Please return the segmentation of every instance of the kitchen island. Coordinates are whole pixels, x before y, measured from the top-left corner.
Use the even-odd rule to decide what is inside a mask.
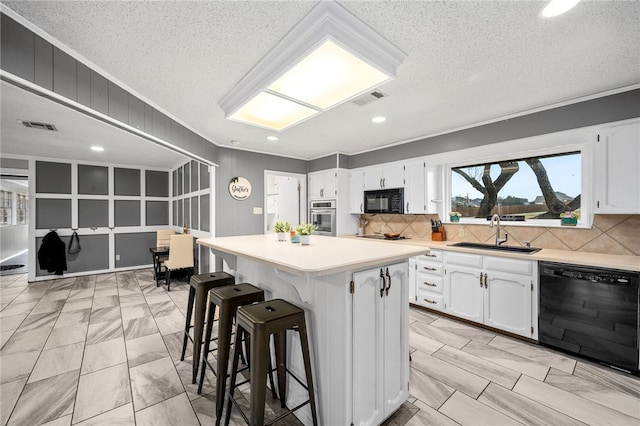
[[[260,235],[198,239],[197,243],[212,250],[216,256],[225,260],[224,269],[236,276],[236,282],[249,282],[265,290],[266,299],[282,298],[305,309],[310,345],[319,421],[322,425],[356,425],[379,424],[397,410],[408,396],[409,366],[408,321],[408,258],[425,253],[425,247],[312,235],[310,245],[304,246],[288,242],[279,242],[275,234]],[[305,377],[297,333],[288,332],[288,368],[299,377]],[[287,406],[293,407],[307,399],[306,392],[294,379],[288,378]],[[311,424],[310,409],[306,406],[295,413],[304,424]]]

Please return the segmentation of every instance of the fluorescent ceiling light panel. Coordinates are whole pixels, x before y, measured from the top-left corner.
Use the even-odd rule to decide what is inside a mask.
[[[332,1],[322,1],[238,82],[219,102],[228,119],[280,131],[285,129],[393,79],[398,66],[405,60],[406,54],[393,45],[341,6]]]
[[[318,111],[305,106],[266,92],[261,92],[229,117],[229,119],[257,126],[280,131],[294,124],[304,120],[318,113]]]
[[[546,18],[554,17],[565,13],[574,7],[580,0],[550,0],[541,12],[541,15]]]
[[[268,86],[268,90],[302,102],[323,110],[330,108],[350,98],[391,79],[391,77],[360,59],[331,40],[327,40],[272,84]]]

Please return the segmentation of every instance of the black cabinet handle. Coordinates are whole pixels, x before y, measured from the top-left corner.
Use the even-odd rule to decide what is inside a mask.
[[[381,298],[384,296],[385,284],[386,284],[385,280],[385,276],[382,267],[380,270],[381,285],[380,292],[380,296]]]
[[[386,276],[388,280],[388,284],[386,288],[386,294],[388,297],[390,286],[391,288],[391,276],[390,276],[388,268],[386,268]]]

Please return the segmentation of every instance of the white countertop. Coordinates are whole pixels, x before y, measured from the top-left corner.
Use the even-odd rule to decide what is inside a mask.
[[[537,261],[547,261],[624,270],[640,272],[640,256],[622,255],[573,251],[549,249],[544,249],[532,254],[526,254],[503,251],[498,251],[458,247],[451,246],[459,241],[437,241],[414,239],[387,241],[392,244],[399,243],[406,245],[413,245],[427,248],[444,250],[514,258],[527,259]],[[351,236],[346,236],[346,239],[362,239],[361,237]],[[378,242],[383,240],[369,239],[368,241]]]
[[[217,251],[251,259],[297,275],[319,276],[352,270],[356,270],[402,260],[415,256],[428,253],[424,246],[391,242],[312,235],[310,245],[303,246],[299,243],[279,242],[276,233],[272,234],[241,236],[202,238],[198,239],[197,243]]]

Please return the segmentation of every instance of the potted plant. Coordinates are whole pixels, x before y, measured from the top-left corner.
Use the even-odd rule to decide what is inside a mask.
[[[560,214],[561,221],[561,225],[566,226],[575,226],[577,225],[577,221],[580,217],[580,213],[577,211],[568,211]]]
[[[298,226],[296,230],[300,237],[300,241],[302,245],[308,245],[310,242],[310,237],[313,232],[317,229],[317,226],[307,223],[303,223]]]
[[[277,233],[278,237],[278,241],[286,241],[287,239],[288,234],[291,229],[291,224],[288,222],[284,222],[276,221],[274,225],[274,231]]]
[[[460,221],[461,213],[456,211],[454,212],[450,212],[450,221],[453,222],[458,222]]]

